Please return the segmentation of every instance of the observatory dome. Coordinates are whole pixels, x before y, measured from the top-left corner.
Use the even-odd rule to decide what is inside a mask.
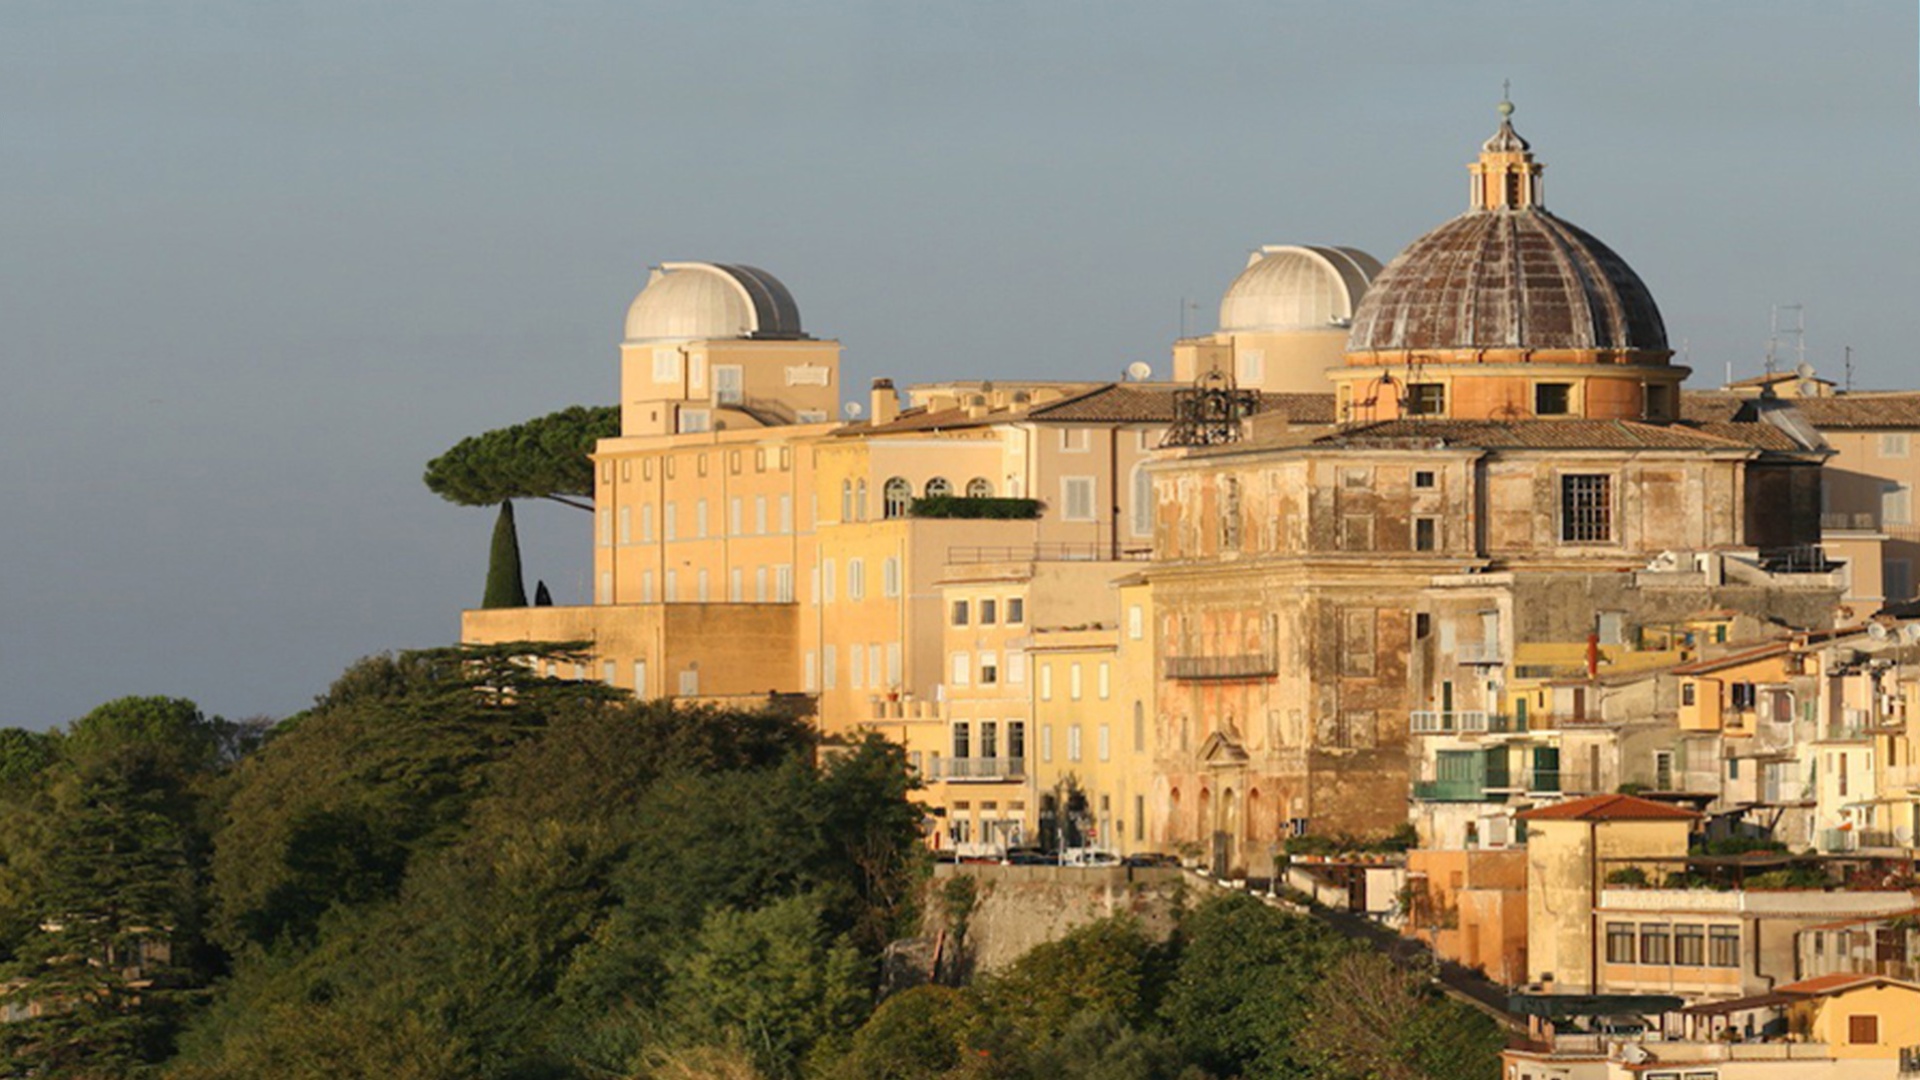
[[[1250,256],[1247,266],[1228,288],[1220,305],[1219,329],[1224,332],[1325,330],[1347,327],[1374,277],[1381,272],[1381,264],[1369,254],[1351,247],[1289,246],[1265,246]]]
[[[804,338],[796,303],[783,283],[766,271],[748,265],[695,262],[669,262],[653,270],[647,285],[630,305],[625,324],[625,339],[630,342],[653,340],[774,339]]]

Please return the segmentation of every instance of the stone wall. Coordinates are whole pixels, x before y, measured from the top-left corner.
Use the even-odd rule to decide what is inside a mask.
[[[936,866],[925,911],[924,935],[934,940],[945,928],[937,891],[958,874],[975,878],[979,896],[969,922],[967,949],[974,973],[987,973],[1002,969],[1033,947],[1060,938],[1076,928],[1112,915],[1131,914],[1139,919],[1150,936],[1161,940],[1172,933],[1176,909],[1186,889],[1182,871],[1174,868],[1119,867],[1093,868],[975,864],[943,864]]]

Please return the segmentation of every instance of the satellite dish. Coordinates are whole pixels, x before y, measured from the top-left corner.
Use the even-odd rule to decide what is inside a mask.
[[[1127,366],[1125,373],[1128,379],[1135,382],[1144,381],[1150,378],[1152,374],[1152,367],[1144,361],[1135,361]]]
[[[1803,397],[1814,397],[1818,395],[1818,389],[1817,385],[1810,381],[1802,381],[1798,383],[1797,393]]]
[[[864,411],[863,407],[859,402],[849,401],[842,405],[843,416],[850,420],[860,418]]]
[[[1621,1060],[1628,1064],[1640,1064],[1649,1060],[1650,1054],[1644,1047],[1633,1043],[1621,1045],[1620,1052]]]
[[[1920,623],[1905,623],[1900,629],[1900,636],[1903,641],[1910,644],[1920,641]]]
[[[1796,376],[1804,381],[1813,378],[1815,374],[1815,368],[1811,363],[1803,361],[1796,366],[1795,371]]]
[[[1868,625],[1867,630],[1869,637],[1876,641],[1886,641],[1889,636],[1889,628],[1882,622],[1873,622]]]

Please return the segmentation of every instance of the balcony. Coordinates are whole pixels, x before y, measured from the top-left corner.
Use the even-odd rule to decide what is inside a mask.
[[[1024,779],[1024,757],[973,757],[963,758],[943,757],[933,761],[928,770],[927,779],[966,782],[986,782]]]
[[[1270,678],[1278,674],[1277,658],[1267,654],[1238,654],[1210,656],[1169,656],[1164,658],[1164,674],[1166,678],[1186,680],[1220,680]]]
[[[1469,779],[1418,781],[1413,786],[1413,795],[1418,800],[1432,802],[1484,802],[1489,800],[1483,781]]]

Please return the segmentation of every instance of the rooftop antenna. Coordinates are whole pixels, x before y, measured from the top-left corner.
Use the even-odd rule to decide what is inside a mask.
[[[1796,369],[1806,363],[1804,305],[1799,303],[1773,305],[1770,323],[1770,335],[1766,352],[1765,371],[1770,380],[1777,372],[1783,337],[1791,338],[1796,355]],[[1782,313],[1792,313],[1793,324],[1782,327]]]
[[[1182,340],[1188,336],[1188,310],[1198,311],[1201,306],[1198,302],[1193,302],[1183,295],[1180,302],[1179,335]]]
[[[1844,350],[1844,392],[1851,393],[1853,389],[1853,367],[1851,358],[1852,352],[1851,346],[1847,345]]]

